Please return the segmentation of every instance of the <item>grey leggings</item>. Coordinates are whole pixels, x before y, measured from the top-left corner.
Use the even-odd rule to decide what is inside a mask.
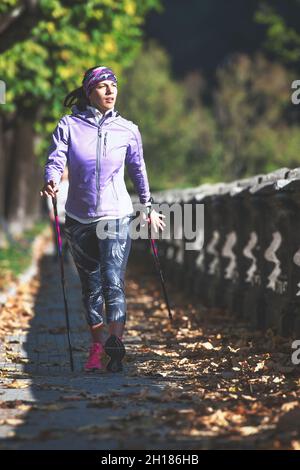
[[[124,277],[131,246],[131,241],[129,226],[133,216],[129,215],[118,219],[102,221],[100,225],[96,222],[83,224],[66,215],[65,232],[72,255],[81,281],[82,293],[82,299],[88,324],[92,326],[104,322],[103,313],[104,300],[105,301],[106,319],[108,324],[113,321],[126,323],[126,302],[124,288]],[[99,233],[111,236],[104,238]]]

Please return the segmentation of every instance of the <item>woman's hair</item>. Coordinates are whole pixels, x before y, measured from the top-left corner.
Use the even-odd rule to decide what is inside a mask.
[[[88,98],[85,93],[83,86],[80,86],[69,93],[66,96],[63,103],[65,107],[72,107],[70,106],[76,105],[79,110],[81,111],[85,110],[87,105],[90,105],[90,102]],[[83,79],[82,82],[83,83],[87,75],[93,70],[99,67],[100,66],[96,66],[91,68],[86,71]]]

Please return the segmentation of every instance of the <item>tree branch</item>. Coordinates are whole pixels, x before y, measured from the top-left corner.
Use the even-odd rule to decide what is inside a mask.
[[[40,9],[38,4],[38,0],[22,0],[21,5],[2,15],[0,15],[0,54],[14,45],[14,44],[27,38],[30,34],[31,28],[40,20]]]

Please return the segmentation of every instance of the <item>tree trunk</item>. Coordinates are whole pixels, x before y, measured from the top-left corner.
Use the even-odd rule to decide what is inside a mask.
[[[31,29],[37,24],[39,20],[43,19],[43,14],[38,1],[36,0],[21,0],[18,5],[4,14],[0,14],[0,53],[2,53],[13,46],[18,42],[26,40],[30,35]]]
[[[27,214],[29,218],[32,222],[36,222],[41,216],[42,201],[40,196],[39,191],[43,184],[43,169],[34,153],[34,149],[36,141],[35,135],[33,135],[33,146],[31,170],[31,176],[29,172],[28,177],[29,177],[28,184],[31,187],[27,194]]]
[[[7,173],[7,186],[6,190],[7,214],[10,230],[15,234],[19,234],[26,228],[30,227],[38,217],[40,204],[39,199],[39,183],[40,181],[38,163],[34,153],[34,123],[36,116],[35,112],[26,112],[26,115],[18,114],[16,118],[13,141],[10,152],[9,167]]]
[[[3,118],[4,117],[0,116],[0,249],[5,247],[7,244],[5,233],[5,218],[4,220],[5,214],[5,156],[4,139]]]

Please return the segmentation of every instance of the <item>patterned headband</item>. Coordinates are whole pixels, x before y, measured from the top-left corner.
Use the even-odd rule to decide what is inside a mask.
[[[87,97],[89,96],[93,88],[100,82],[104,80],[111,80],[117,83],[117,78],[113,71],[109,68],[104,66],[100,67],[98,67],[92,70],[85,76],[83,80],[82,85],[85,91]]]

